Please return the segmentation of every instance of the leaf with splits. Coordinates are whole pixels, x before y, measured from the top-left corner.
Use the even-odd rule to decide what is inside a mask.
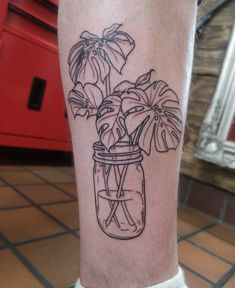
[[[102,101],[102,91],[96,86],[92,84],[87,84],[83,87],[80,83],[75,86],[73,90],[70,91],[68,99],[74,118],[77,116],[85,116],[88,118],[91,116],[96,115],[98,108],[100,105]]]
[[[156,81],[144,90],[136,88],[129,89],[127,93],[123,95],[123,101],[122,108],[128,133],[130,135],[133,133],[138,133],[138,138],[137,136],[139,146],[149,155],[151,150],[151,144],[153,140],[157,151],[161,152],[165,152],[178,147],[183,129],[182,116],[178,98],[175,92],[163,81]]]
[[[120,97],[118,96],[113,95],[105,98],[100,106],[98,110],[96,123],[98,134],[99,132],[100,139],[103,144],[108,150],[120,140],[126,134],[125,129],[124,118],[122,112],[121,105],[122,101]]]
[[[103,83],[106,77],[110,74],[111,69],[113,68],[120,74],[126,62],[128,56],[135,47],[135,42],[128,33],[119,30],[122,24],[114,24],[103,31],[102,38],[85,30],[80,37],[81,40],[73,46],[69,54],[68,60],[70,77],[75,84],[79,82],[84,86],[87,83],[96,84],[100,78]]]

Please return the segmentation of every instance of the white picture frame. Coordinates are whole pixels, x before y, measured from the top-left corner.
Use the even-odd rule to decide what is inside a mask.
[[[235,26],[234,24],[232,31],[228,47],[226,53],[219,79],[212,100],[211,104],[204,119],[200,132],[195,152],[195,157],[227,168],[235,169],[235,142],[227,141],[229,132],[235,113]]]

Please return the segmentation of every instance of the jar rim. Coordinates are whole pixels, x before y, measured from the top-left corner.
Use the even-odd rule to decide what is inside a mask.
[[[116,153],[113,151],[117,150],[116,151],[120,149],[121,150],[125,150],[125,148],[128,148],[127,152],[141,151],[141,150],[138,145],[130,145],[129,142],[125,141],[121,141],[112,146],[111,147],[109,151],[108,150],[102,143],[101,141],[98,141],[93,144],[93,148],[99,150],[101,149],[107,151],[107,153]]]
[[[93,146],[94,151],[94,155],[93,156],[94,160],[101,163],[108,164],[120,165],[134,163],[142,161],[143,157],[141,154],[141,150],[138,145],[129,145],[129,142],[120,142],[112,146],[109,151],[99,140],[99,142],[95,142]]]

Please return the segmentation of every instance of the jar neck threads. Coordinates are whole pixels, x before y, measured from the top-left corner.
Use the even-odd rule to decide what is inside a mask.
[[[93,159],[99,163],[115,165],[123,165],[127,164],[136,163],[142,161],[143,157],[141,154],[141,151],[138,145],[131,145],[130,146],[128,142],[120,142],[117,144],[111,147],[108,151],[105,146],[100,142],[96,142],[93,146],[94,152]]]

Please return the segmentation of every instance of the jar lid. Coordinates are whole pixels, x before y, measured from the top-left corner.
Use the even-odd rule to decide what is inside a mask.
[[[94,152],[94,153],[93,157],[95,161],[106,164],[121,165],[135,163],[142,161],[143,157],[141,154],[141,149],[137,146],[139,145],[131,145],[130,146],[128,142],[120,142],[117,144],[113,146],[108,151],[107,148],[100,142],[95,142],[93,146]]]

